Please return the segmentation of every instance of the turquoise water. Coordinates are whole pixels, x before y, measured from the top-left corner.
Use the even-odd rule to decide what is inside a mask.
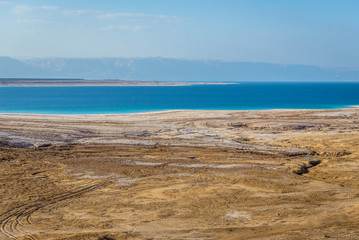
[[[42,87],[0,87],[0,113],[26,113],[49,114],[96,114],[142,112],[181,109],[212,110],[249,110],[272,109],[327,109],[347,107],[354,105],[359,105],[359,83],[242,83],[237,85],[201,85],[166,87]]]

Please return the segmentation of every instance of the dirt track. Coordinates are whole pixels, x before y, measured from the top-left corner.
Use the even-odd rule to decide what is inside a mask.
[[[359,109],[338,110],[210,111],[179,111],[143,114],[71,116],[19,115],[0,115],[0,239],[236,239],[359,239]]]

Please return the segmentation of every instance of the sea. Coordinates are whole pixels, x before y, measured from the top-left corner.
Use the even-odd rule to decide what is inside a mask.
[[[238,84],[218,85],[159,86],[113,86],[105,87],[101,86],[85,87],[0,87],[0,113],[60,114],[107,114],[130,113],[148,112],[170,110],[253,110],[276,109],[333,109],[351,107],[359,104],[359,83],[242,83]]]

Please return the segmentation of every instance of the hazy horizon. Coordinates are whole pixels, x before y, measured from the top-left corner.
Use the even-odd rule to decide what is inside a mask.
[[[296,2],[280,0],[271,1],[255,0],[204,0],[192,1],[186,0],[158,1],[130,0],[119,1],[111,0],[106,1],[34,0],[0,0],[0,26],[5,36],[0,39],[1,55],[19,59],[36,58],[143,58],[155,57],[196,60],[217,60],[229,62],[252,62],[317,66],[322,68],[359,70],[359,50],[356,46],[359,41],[359,16],[356,10],[359,6],[359,2],[352,0],[341,1],[325,0],[312,1],[306,0]]]
[[[32,58],[19,60],[8,57],[0,57],[0,78],[73,78],[96,79],[112,79],[148,81],[200,82],[198,81],[217,82],[269,81],[293,82],[297,81],[310,82],[343,82],[347,81],[352,82],[359,81],[359,71],[323,68],[309,65],[277,64],[270,63],[226,61],[210,60],[190,60],[171,58],[164,58],[160,57],[154,58]]]
[[[192,61],[213,62],[234,63],[238,63],[269,64],[285,66],[290,65],[302,66],[311,67],[317,67],[324,70],[332,70],[355,71],[359,71],[359,69],[347,67],[331,66],[323,66],[311,64],[300,64],[302,63],[294,64],[296,63],[290,64],[285,64],[276,62],[254,61],[227,60],[223,59],[209,58],[201,58],[173,57],[151,56],[143,56],[121,57],[108,56],[96,57],[88,57],[76,56],[70,57],[48,56],[41,57],[23,56],[0,56],[1,57],[7,57],[18,60],[23,61],[32,60],[36,60],[43,59],[41,60],[50,59],[82,59],[86,60],[107,59],[164,59],[177,60]]]

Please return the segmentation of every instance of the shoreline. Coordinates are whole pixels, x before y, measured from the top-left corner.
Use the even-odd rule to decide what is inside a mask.
[[[80,80],[63,79],[59,80],[55,79],[0,79],[0,87],[117,87],[140,87],[161,86],[165,87],[176,86],[181,86],[204,85],[225,85],[240,84],[238,83],[214,82],[175,82],[153,81],[148,81],[114,80],[94,80],[78,79]]]
[[[353,109],[358,109],[359,105],[352,105],[347,107],[334,108],[318,109],[305,109],[307,108],[299,109],[283,108],[263,109],[259,109],[237,110],[212,110],[190,109],[178,109],[153,111],[137,112],[110,113],[91,113],[77,114],[61,113],[57,114],[51,113],[6,113],[0,112],[0,116],[2,115],[25,116],[80,116],[78,117],[85,116],[119,116],[142,115],[161,114],[174,113],[196,112],[197,113],[201,112],[216,113],[214,112],[223,113],[225,112],[230,113],[253,112],[266,112],[297,111],[341,111]]]

